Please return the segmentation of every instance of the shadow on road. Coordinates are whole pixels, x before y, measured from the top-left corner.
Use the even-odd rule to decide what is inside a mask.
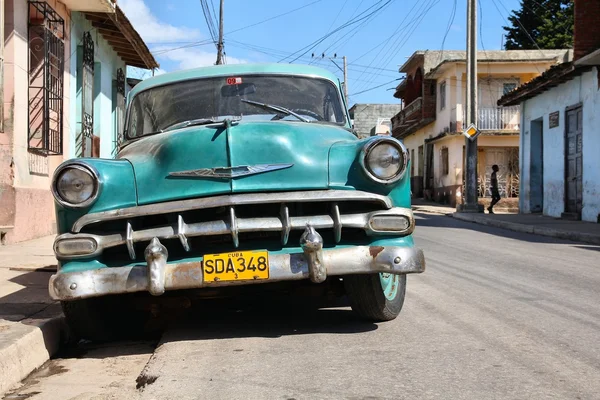
[[[578,242],[526,233],[517,232],[495,227],[492,227],[475,223],[458,220],[454,218],[443,215],[420,213],[415,213],[416,225],[416,231],[419,232],[419,227],[430,227],[454,229],[464,229],[481,233],[498,236],[521,241],[533,243],[560,244],[565,244],[584,249],[600,251],[600,246],[588,245],[582,245]]]
[[[260,338],[274,338],[293,335],[326,334],[350,334],[373,331],[379,328],[376,324],[359,319],[348,307],[337,307],[345,305],[343,301],[332,305],[336,308],[320,308],[306,299],[299,297],[291,299],[284,296],[270,295],[257,298],[237,297],[222,299],[206,299],[193,302],[192,307],[185,310],[174,310],[168,317],[168,323],[160,330],[137,340],[101,343],[82,341],[65,346],[55,358],[102,358],[124,356],[150,351],[160,342],[194,341],[253,337]],[[139,344],[154,344],[150,347]]]
[[[330,333],[339,334],[349,334],[372,331],[378,329],[376,324],[359,320],[350,309],[305,309],[272,304],[265,307],[241,307],[237,309],[211,309],[191,310],[186,317],[175,324],[169,330],[168,341],[225,339],[248,337],[276,338],[282,336]]]

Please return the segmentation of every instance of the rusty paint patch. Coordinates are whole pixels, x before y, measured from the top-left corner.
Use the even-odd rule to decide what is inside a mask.
[[[380,254],[384,249],[384,247],[380,246],[373,246],[369,247],[369,252],[372,258],[376,258],[378,254]]]
[[[202,263],[198,262],[192,262],[179,264],[171,270],[171,285],[179,287],[199,287],[202,283],[203,278],[202,269]]]

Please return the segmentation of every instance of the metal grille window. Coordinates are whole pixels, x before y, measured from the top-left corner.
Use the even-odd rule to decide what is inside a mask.
[[[124,127],[125,105],[125,75],[123,69],[119,68],[117,71],[117,75],[115,83],[115,89],[116,93],[115,102],[116,122],[116,128],[115,132],[116,136],[113,145],[113,156],[118,152],[118,149],[124,138]]]
[[[440,85],[440,110],[441,110],[445,109],[446,105],[446,82],[442,82]]]
[[[85,32],[83,36],[82,75],[82,101],[81,130],[76,140],[77,154],[80,157],[91,157],[93,148],[93,127],[94,67],[94,43],[90,32]]]
[[[28,148],[47,154],[62,154],[63,148],[63,94],[64,64],[64,21],[46,2],[34,1],[29,1],[28,17],[29,71],[29,111]]]

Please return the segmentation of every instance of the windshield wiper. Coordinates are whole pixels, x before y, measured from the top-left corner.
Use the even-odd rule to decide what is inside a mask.
[[[188,120],[173,124],[165,128],[160,130],[160,133],[176,129],[181,129],[186,127],[193,126],[213,124],[223,124],[227,121],[225,119],[221,120],[208,118],[202,118],[198,119]],[[235,120],[231,121],[235,123]]]
[[[293,116],[300,120],[304,122],[310,122],[310,120],[297,114],[294,112],[286,108],[280,106],[267,104],[245,99],[240,99],[242,102],[256,106],[264,109],[271,110],[288,115]]]

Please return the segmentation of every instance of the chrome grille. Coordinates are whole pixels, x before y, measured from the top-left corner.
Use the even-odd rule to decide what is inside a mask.
[[[245,240],[253,233],[267,233],[270,241],[275,236],[282,247],[288,245],[292,231],[302,232],[308,223],[318,230],[330,231],[333,243],[340,243],[345,232],[360,230],[368,234],[370,217],[375,214],[404,214],[412,220],[412,211],[392,208],[388,197],[365,192],[331,190],[318,191],[229,195],[149,205],[85,215],[73,225],[73,234],[60,235],[65,239],[86,236],[94,237],[98,244],[98,252],[123,245],[132,261],[142,255],[136,249],[136,243],[149,242],[154,237],[171,242],[178,241],[181,249],[187,252],[191,251],[198,238],[215,239],[229,238],[229,243],[235,248],[240,247],[240,235]]]

